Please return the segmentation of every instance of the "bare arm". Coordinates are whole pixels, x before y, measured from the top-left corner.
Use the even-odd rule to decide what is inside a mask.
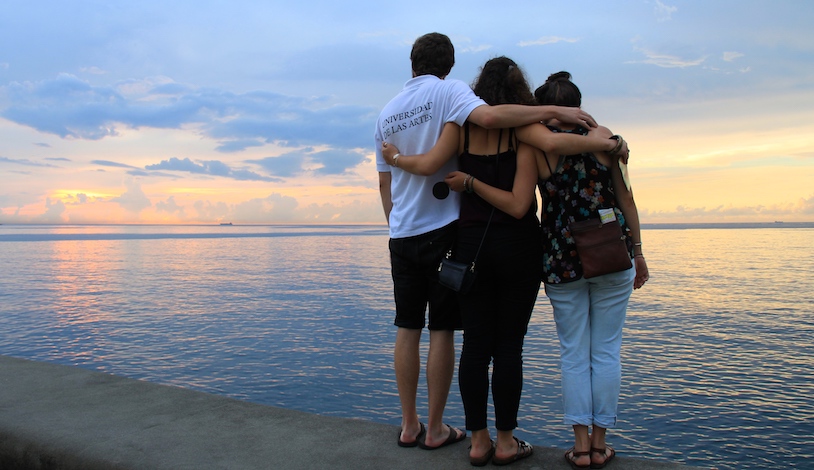
[[[392,209],[391,186],[392,177],[390,172],[379,172],[379,187],[383,209],[389,226],[389,216]]]
[[[482,127],[488,129],[517,127],[533,123],[537,123],[554,119],[567,123],[581,125],[587,128],[596,127],[596,122],[591,115],[575,107],[545,106],[533,106],[509,104],[491,106],[485,105],[475,108],[466,119]]]
[[[475,178],[471,178],[468,183],[469,188],[476,194],[498,209],[518,219],[522,218],[527,212],[535,196],[535,189],[537,178],[536,162],[533,149],[527,145],[520,143],[517,154],[517,166],[513,186],[511,191],[502,190],[489,185]],[[457,171],[449,174],[444,180],[452,190],[459,191],[465,190],[463,182],[471,176],[463,172]]]
[[[456,123],[446,123],[438,140],[431,150],[425,154],[411,155],[400,155],[398,147],[383,141],[382,148],[382,152],[385,162],[391,165],[413,174],[425,176],[431,175],[438,171],[441,167],[457,154],[460,128]],[[394,155],[399,155],[397,160],[394,161]]]
[[[631,237],[634,243],[634,263],[636,270],[636,276],[634,280],[634,290],[642,287],[649,278],[649,271],[642,251],[640,223],[637,208],[632,191],[625,182],[622,170],[616,159],[612,159],[611,169],[614,192],[617,203],[623,214],[631,233]]]
[[[553,132],[544,125],[536,123],[516,129],[516,136],[522,141],[553,155],[570,155],[588,152],[610,152],[617,146],[618,141],[610,138],[611,134],[607,128],[600,127],[586,136]],[[627,143],[623,141],[621,147],[615,155],[627,155]]]

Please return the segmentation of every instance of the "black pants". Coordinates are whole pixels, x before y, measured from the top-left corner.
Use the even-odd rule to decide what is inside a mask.
[[[470,293],[460,296],[464,333],[463,347],[459,367],[459,384],[466,415],[466,428],[473,431],[487,428],[487,405],[489,389],[489,367],[493,360],[491,383],[497,430],[514,430],[516,426],[523,381],[522,354],[524,338],[541,283],[542,267],[540,236],[537,227],[526,227],[491,225],[476,263],[477,277]],[[472,261],[480,243],[484,227],[463,228],[459,229],[456,258],[463,261]]]

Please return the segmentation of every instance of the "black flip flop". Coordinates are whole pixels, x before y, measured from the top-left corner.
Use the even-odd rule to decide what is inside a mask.
[[[462,433],[459,437],[458,432],[460,430],[452,426],[447,425],[449,430],[449,434],[446,440],[441,444],[437,446],[433,447],[428,446],[425,442],[426,434],[422,438],[418,440],[418,446],[425,450],[435,450],[458,442],[463,441],[466,437],[466,432],[462,430]]]
[[[397,439],[398,437],[398,447],[405,447],[409,448],[411,447],[415,447],[419,445],[419,439],[421,439],[426,432],[426,428],[423,423],[419,423],[420,425],[420,430],[414,441],[410,442],[405,442],[401,440],[402,430],[401,428],[399,429]]]

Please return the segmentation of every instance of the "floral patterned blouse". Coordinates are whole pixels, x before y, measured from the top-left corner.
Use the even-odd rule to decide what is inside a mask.
[[[543,200],[543,205],[541,217],[542,231],[544,282],[551,284],[571,282],[582,278],[583,272],[574,241],[569,232],[569,222],[584,220],[598,216],[598,209],[613,209],[625,235],[628,251],[632,253],[633,247],[630,231],[616,202],[612,182],[611,170],[597,160],[591,152],[576,155],[562,156],[551,177],[544,181],[540,180],[538,184]],[[567,131],[548,126],[554,132],[565,132],[586,135],[589,131],[582,127]]]

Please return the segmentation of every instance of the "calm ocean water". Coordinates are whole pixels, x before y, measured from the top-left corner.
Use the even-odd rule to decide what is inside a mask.
[[[322,414],[398,424],[400,420],[391,360],[395,332],[385,226],[14,226],[0,225],[0,354],[71,365],[273,405]],[[767,226],[647,227],[642,236],[652,279],[631,297],[623,351],[624,374],[618,427],[608,438],[621,455],[728,469],[812,468],[814,464],[814,265],[814,224],[771,224]],[[542,446],[570,447],[571,431],[561,421],[557,339],[548,301],[541,290],[525,344],[525,383],[518,435]],[[456,382],[450,397],[446,420],[463,426],[463,412]]]

